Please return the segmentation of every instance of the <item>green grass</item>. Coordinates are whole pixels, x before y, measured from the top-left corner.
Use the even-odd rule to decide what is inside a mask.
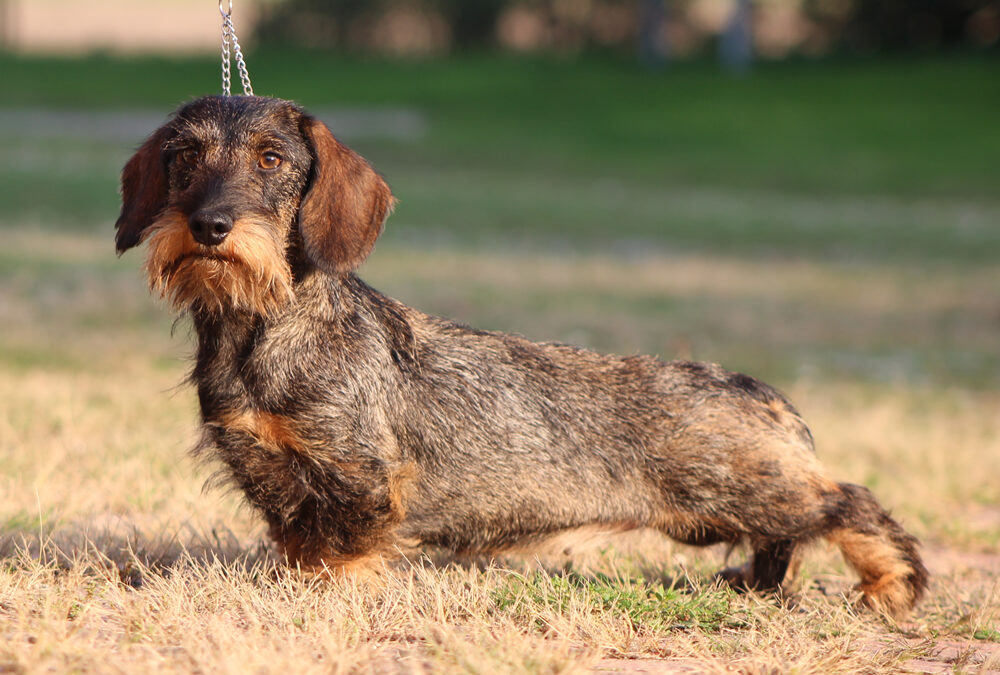
[[[1000,252],[997,230],[1000,136],[993,131],[1000,101],[995,59],[977,58],[762,66],[746,78],[733,78],[704,65],[682,65],[660,74],[641,72],[625,62],[591,60],[572,62],[469,57],[451,61],[361,62],[320,54],[273,53],[251,54],[250,61],[258,91],[293,98],[311,107],[350,106],[407,107],[427,117],[428,134],[409,142],[363,138],[354,144],[389,178],[402,202],[389,231],[440,232],[446,237],[559,242],[600,246],[631,237],[686,250],[730,250],[737,253],[921,258],[986,261]],[[5,79],[0,106],[149,107],[167,112],[182,100],[217,90],[215,60],[26,59],[0,56]],[[41,141],[9,129],[0,131],[15,161],[0,169],[0,195],[10,219],[83,224],[114,217],[116,170],[138,140],[114,143]]]
[[[655,634],[673,631],[698,630],[712,633],[727,628],[736,628],[746,625],[746,617],[736,608],[735,593],[727,588],[701,589],[697,592],[638,577],[605,574],[585,575],[572,571],[559,575],[538,571],[525,575],[512,573],[507,583],[498,586],[493,593],[496,609],[524,623],[531,623],[532,618],[537,630],[544,634],[549,628],[541,617],[547,612],[566,614],[574,605],[581,606],[585,612],[608,613],[625,618],[633,629]]]
[[[618,175],[631,179],[807,189],[821,193],[845,189],[864,192],[934,193],[994,196],[1000,143],[992,124],[1000,102],[1000,84],[995,76],[996,60],[987,57],[885,62],[851,62],[762,66],[745,78],[734,78],[705,65],[682,65],[658,74],[637,71],[630,63],[595,60],[577,62],[468,57],[456,60],[415,62],[362,62],[327,55],[268,52],[249,55],[250,64],[258,92],[300,100],[307,105],[411,106],[428,113],[432,120],[431,152],[448,161],[458,152],[475,165],[520,167],[538,162],[540,169]],[[182,100],[218,90],[216,60],[24,59],[0,58],[5,78],[0,104],[110,107],[142,105],[167,108]]]

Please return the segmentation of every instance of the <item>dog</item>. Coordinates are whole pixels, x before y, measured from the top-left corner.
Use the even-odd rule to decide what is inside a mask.
[[[177,311],[190,313],[198,338],[194,372],[203,426],[202,450],[221,460],[227,477],[265,519],[279,551],[294,568],[340,574],[361,573],[412,547],[438,546],[463,554],[489,554],[532,544],[574,529],[630,530],[647,526],[688,545],[749,544],[749,562],[719,574],[737,588],[779,591],[796,548],[821,536],[838,546],[859,577],[862,602],[898,617],[914,607],[928,583],[916,540],[892,519],[867,488],[834,481],[816,458],[811,432],[784,395],[756,379],[707,363],[603,355],[566,344],[530,342],[520,336],[477,330],[408,307],[368,287],[354,272],[370,252],[395,201],[385,181],[359,156],[339,142],[325,125],[289,101],[253,96],[209,96],[184,105],[138,149],[122,170],[122,210],[115,227],[117,252],[145,243],[148,284]]]

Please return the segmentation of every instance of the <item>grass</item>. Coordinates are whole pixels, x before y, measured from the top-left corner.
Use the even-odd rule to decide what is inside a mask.
[[[387,174],[402,202],[362,276],[376,287],[420,308],[482,326],[625,353],[646,352],[711,360],[770,379],[788,392],[813,427],[821,457],[839,478],[868,485],[923,542],[935,583],[912,619],[898,624],[851,608],[851,575],[837,554],[818,545],[806,556],[788,602],[734,594],[711,583],[726,551],[683,548],[645,531],[525,559],[455,561],[437,551],[392,568],[382,588],[314,583],[280,571],[257,519],[231,494],[201,490],[210,470],[183,458],[197,431],[196,399],[182,382],[190,349],[187,323],[175,323],[142,286],[141,254],[112,255],[116,173],[139,138],[78,128],[0,127],[8,161],[0,169],[0,631],[0,670],[106,672],[618,672],[632,668],[702,672],[891,673],[934,666],[969,673],[1000,669],[1000,419],[1000,361],[996,340],[1000,287],[995,115],[1000,96],[990,61],[971,59],[772,66],[737,81],[692,64],[654,76],[611,62],[533,62],[472,57],[452,62],[360,63],[322,56],[255,54],[249,61],[256,85],[319,107],[404,107],[426,121],[425,131],[403,138],[360,133],[349,140]],[[32,105],[103,113],[121,108],[166,110],[180,99],[216,88],[214,60],[30,60],[4,56],[0,112]]]
[[[634,579],[628,576],[601,574],[590,576],[574,572],[557,576],[538,571],[528,576],[514,574],[494,592],[493,599],[497,612],[513,614],[526,624],[533,622],[536,629],[543,634],[551,630],[551,622],[543,617],[549,612],[561,616],[577,611],[590,614],[614,614],[629,624],[633,630],[656,635],[664,632],[693,629],[716,632],[725,627],[738,628],[746,625],[745,617],[739,611],[733,612],[737,594],[728,589],[706,589],[696,594],[642,578]]]
[[[621,63],[593,60],[584,64],[482,57],[413,63],[352,61],[329,55],[267,52],[251,55],[250,64],[259,92],[300,100],[307,105],[412,106],[431,114],[434,150],[445,162],[458,153],[482,167],[540,165],[584,175],[596,170],[628,179],[674,180],[816,190],[825,193],[829,188],[902,192],[909,195],[932,192],[994,195],[995,157],[1000,146],[990,124],[1000,97],[993,58],[830,64],[818,69],[807,64],[766,67],[746,78],[732,78],[703,65],[680,65],[663,74],[644,73]],[[213,60],[26,60],[4,57],[5,84],[0,103],[88,106],[141,105],[168,107],[185,98],[218,91],[217,65]],[[479,161],[467,154],[475,146]]]
[[[904,252],[960,259],[973,254],[983,261],[1000,249],[995,229],[998,138],[992,130],[1000,94],[990,58],[766,67],[746,78],[733,78],[699,65],[682,65],[663,74],[644,73],[614,62],[569,63],[478,58],[424,63],[358,62],[322,55],[263,53],[250,57],[259,91],[296,99],[311,107],[403,107],[427,116],[426,135],[409,141],[363,138],[354,144],[389,176],[401,198],[396,227],[433,228],[461,237],[470,226],[482,232],[540,233],[550,238],[567,233],[607,241],[605,221],[619,214],[617,238],[644,237],[687,248],[728,247],[738,253],[771,249],[822,255],[839,242],[843,254],[876,257]],[[145,107],[164,113],[182,100],[218,90],[214,60],[27,60],[0,56],[5,79],[0,106]],[[112,185],[118,168],[139,137],[102,144],[87,140],[37,139],[29,123],[7,152],[20,160],[0,169],[0,197],[16,216],[61,212],[86,224],[114,209]],[[960,233],[946,227],[958,219]]]

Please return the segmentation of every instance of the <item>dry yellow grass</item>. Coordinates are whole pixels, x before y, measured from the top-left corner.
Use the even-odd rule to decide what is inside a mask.
[[[143,289],[137,260],[115,261],[104,238],[11,232],[0,260],[0,638],[0,672],[605,672],[884,673],[937,668],[973,673],[1000,669],[1000,395],[987,389],[800,375],[785,385],[815,430],[820,454],[840,478],[866,484],[923,541],[934,580],[929,595],[910,620],[899,625],[850,607],[851,576],[835,553],[818,544],[806,557],[791,604],[733,594],[710,583],[725,551],[687,549],[646,532],[617,537],[594,548],[544,558],[452,563],[439,556],[390,569],[384,589],[307,582],[281,571],[265,541],[263,528],[233,495],[201,490],[211,468],[196,466],[184,453],[196,434],[195,394],[180,384],[188,348],[184,323],[169,337],[170,321]],[[597,326],[611,314],[617,327],[605,337],[627,351],[657,340],[652,315],[621,309],[619,299],[640,295],[703,298],[709,316],[713,302],[784,308],[811,301],[819,309],[793,320],[788,332],[748,315],[727,319],[724,328],[774,349],[819,339],[848,316],[874,316],[912,306],[897,336],[903,350],[912,327],[938,330],[943,316],[962,321],[971,345],[986,344],[988,321],[980,318],[999,282],[987,271],[942,270],[933,280],[905,270],[851,269],[815,263],[776,264],[707,259],[625,261],[596,257],[560,261],[440,252],[412,253],[387,246],[365,272],[370,281],[424,308],[478,318],[477,297],[497,300],[487,319],[540,339],[571,337],[573,322]],[[839,327],[852,340],[870,339],[882,325]],[[474,282],[454,290],[473,269]]]

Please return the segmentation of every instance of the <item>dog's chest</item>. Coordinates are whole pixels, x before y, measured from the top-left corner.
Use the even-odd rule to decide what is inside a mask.
[[[319,354],[315,353],[314,340],[308,340],[285,324],[258,321],[253,323],[230,322],[199,327],[199,347],[193,378],[197,386],[203,416],[209,422],[221,414],[249,410],[279,411],[300,409],[303,401],[315,400],[315,369],[321,367]]]
[[[220,331],[215,335],[201,335],[198,359],[194,374],[204,422],[213,432],[217,446],[240,453],[257,452],[331,456],[359,446],[380,455],[391,442],[385,417],[385,389],[381,379],[370,374],[363,358],[345,359],[345,353],[358,357],[359,348],[345,348],[341,334],[320,322],[305,322],[299,317],[291,326],[278,322]]]

